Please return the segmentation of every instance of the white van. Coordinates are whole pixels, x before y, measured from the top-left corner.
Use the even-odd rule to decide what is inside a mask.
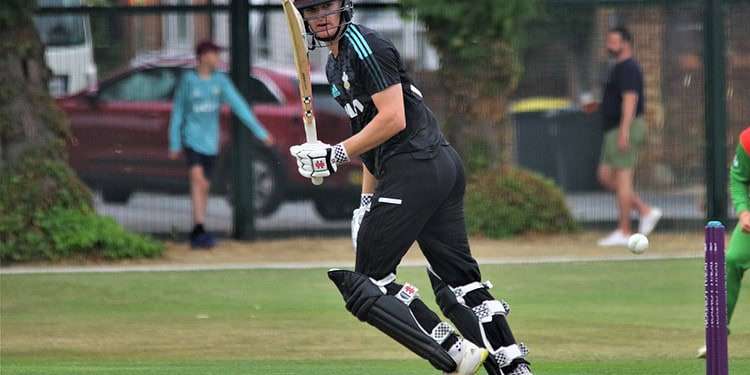
[[[93,46],[89,17],[85,15],[73,14],[63,14],[61,15],[40,15],[34,17],[34,22],[42,40],[45,46],[45,59],[53,74],[49,82],[49,91],[54,96],[61,96],[73,93],[96,84],[97,76],[97,69],[94,61]],[[82,0],[37,0],[39,6],[82,6]]]

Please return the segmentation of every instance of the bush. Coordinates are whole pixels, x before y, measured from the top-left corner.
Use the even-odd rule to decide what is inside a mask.
[[[64,162],[47,159],[30,158],[12,170],[4,170],[0,184],[0,261],[54,260],[75,255],[81,255],[114,259],[159,256],[163,250],[163,244],[147,237],[127,232],[111,218],[99,216],[91,207],[90,194]]]
[[[466,196],[466,216],[467,226],[470,233],[483,235],[492,238],[502,238],[528,232],[555,233],[576,231],[577,227],[565,203],[563,193],[549,180],[524,170],[507,167],[498,167],[475,175],[469,179]]]

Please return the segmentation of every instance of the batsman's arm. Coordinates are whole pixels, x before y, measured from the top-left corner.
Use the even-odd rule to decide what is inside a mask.
[[[742,145],[739,145],[736,152],[729,175],[729,185],[732,201],[735,208],[735,211],[738,215],[744,211],[750,210],[750,206],[748,200],[748,183],[750,183],[750,157]]]
[[[406,121],[404,99],[401,82],[400,69],[400,56],[392,42],[369,33],[365,38],[365,42],[372,50],[372,57],[366,62],[362,60],[355,60],[353,68],[367,94],[371,97],[378,113],[360,132],[343,142],[350,157],[357,156],[374,148],[383,143],[406,128]]]
[[[342,142],[350,158],[360,155],[380,145],[406,128],[406,123],[403,94],[401,84],[395,84],[372,96],[373,101],[378,110],[378,114],[359,132],[346,140]]]

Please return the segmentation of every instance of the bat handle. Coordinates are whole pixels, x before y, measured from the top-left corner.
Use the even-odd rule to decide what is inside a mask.
[[[308,111],[303,118],[304,120],[304,126],[306,137],[306,142],[313,142],[317,141],[317,136],[315,120],[313,116],[311,111]],[[321,185],[323,182],[323,177],[313,177],[311,179],[313,184],[317,186]],[[307,100],[309,101],[309,97]]]

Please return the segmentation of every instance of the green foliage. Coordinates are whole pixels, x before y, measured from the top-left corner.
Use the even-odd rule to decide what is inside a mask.
[[[449,98],[442,109],[445,122],[444,133],[462,154],[469,152],[460,135],[468,129],[482,139],[503,140],[502,124],[508,97],[515,89],[522,74],[521,52],[526,42],[526,30],[529,23],[539,17],[542,0],[478,0],[466,1],[444,0],[401,0],[403,16],[416,16],[425,24],[429,41],[436,49],[440,58],[440,68],[437,73],[439,85],[437,89],[443,91]],[[478,159],[471,159],[480,163],[486,155],[477,155]],[[493,160],[498,157],[489,155]]]
[[[485,140],[472,140],[467,146],[462,157],[464,161],[464,165],[468,175],[473,175],[484,172],[489,168],[491,168],[496,158],[493,154],[491,145]]]
[[[438,51],[441,59],[441,70],[451,89],[457,91],[457,95],[467,96],[473,101],[475,95],[490,97],[503,96],[514,88],[521,73],[521,66],[518,56],[518,51],[525,43],[526,25],[537,17],[540,11],[540,0],[484,0],[464,1],[442,0],[401,0],[405,14],[415,11],[421,21],[427,26],[429,39]],[[476,115],[501,112],[494,108],[484,108]]]
[[[565,203],[563,194],[551,181],[524,170],[506,167],[489,170],[471,177],[467,187],[466,202],[466,215],[467,227],[472,234],[478,234],[493,238],[501,238],[528,232],[553,233],[576,231],[576,225]]]
[[[56,152],[40,149],[25,156],[17,167],[3,169],[0,185],[0,261],[21,261],[62,258],[77,254],[115,259],[141,257],[153,257],[162,253],[163,245],[149,238],[128,233],[111,218],[101,217],[91,208],[90,193],[64,162],[49,157]]]
[[[36,1],[28,0],[3,0],[0,4],[0,30],[6,30],[16,26],[25,22],[31,14],[36,6]]]
[[[3,0],[0,4],[0,30],[2,30],[2,38],[0,38],[0,51],[2,51],[2,58],[12,57],[14,54],[23,58],[35,55],[40,53],[42,47],[38,41],[38,37],[32,23],[31,17],[33,12],[36,7],[36,1],[26,0]]]
[[[451,52],[468,57],[480,55],[485,48],[499,41],[517,47],[523,44],[525,26],[539,14],[540,0],[480,0],[464,1],[442,0],[400,0],[406,11],[416,10],[420,20],[428,26],[430,38],[436,48],[444,52]]]

